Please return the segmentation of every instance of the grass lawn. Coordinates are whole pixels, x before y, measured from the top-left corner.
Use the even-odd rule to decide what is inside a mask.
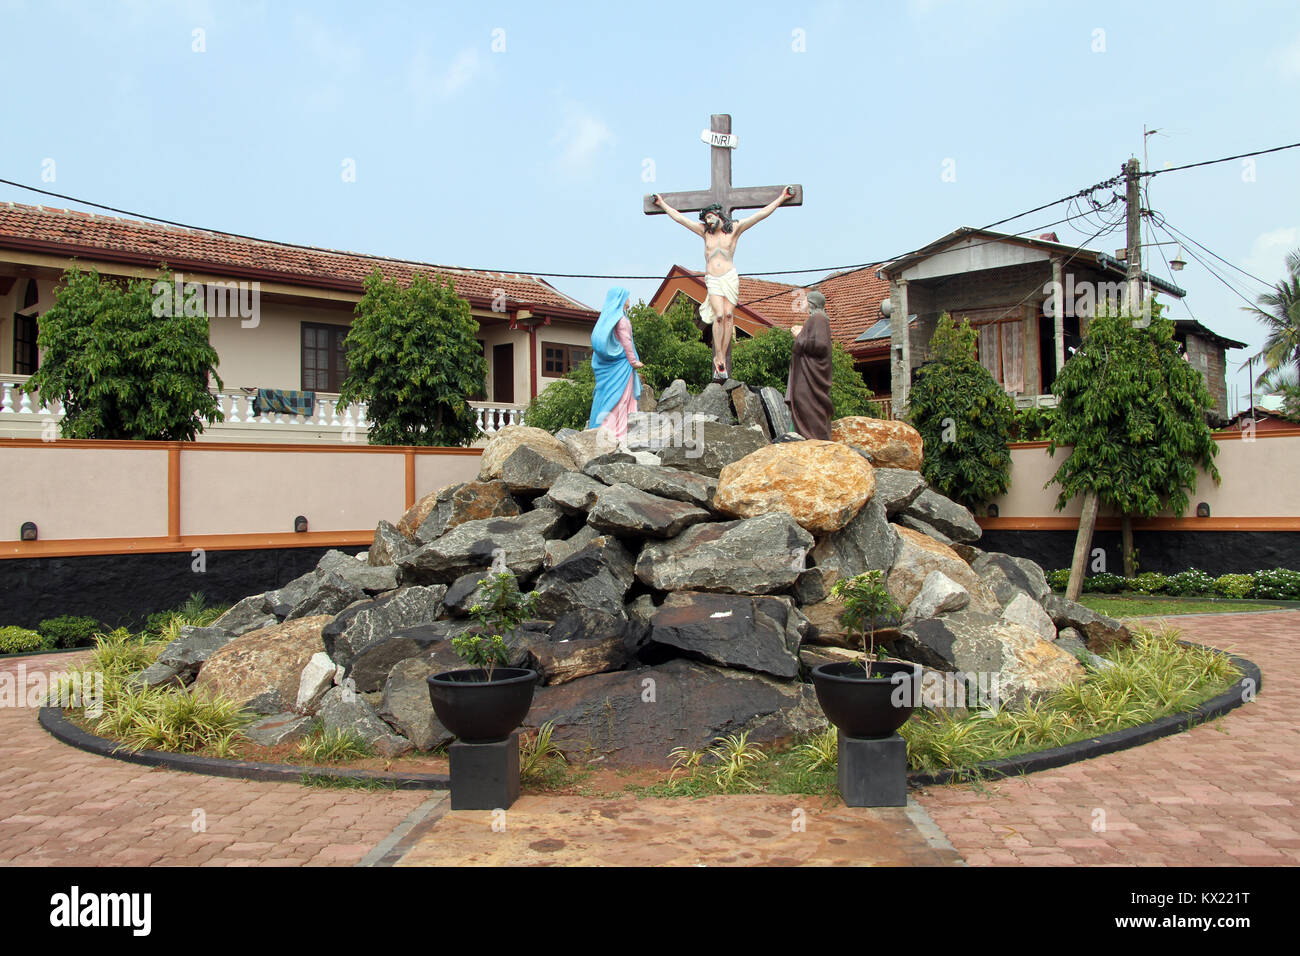
[[[1080,596],[1080,603],[1097,612],[1116,618],[1209,613],[1229,613],[1246,611],[1281,610],[1294,606],[1294,602],[1265,602],[1244,600],[1206,598],[1185,598],[1131,593],[1113,594],[1087,593]]]

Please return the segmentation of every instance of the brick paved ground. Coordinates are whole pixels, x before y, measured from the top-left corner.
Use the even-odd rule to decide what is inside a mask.
[[[420,792],[324,790],[293,785],[250,782],[153,769],[87,754],[56,741],[38,725],[34,709],[2,707],[0,717],[0,865],[349,865],[358,862],[430,796]],[[67,667],[75,654],[3,660],[0,670],[15,674],[21,661],[30,674],[38,669],[52,671]],[[207,826],[205,832],[195,832],[197,821]]]
[[[342,865],[380,860],[411,865],[463,862],[492,864],[657,862],[750,865],[765,863],[956,863],[941,834],[971,864],[1293,865],[1300,861],[1300,728],[1287,707],[1300,677],[1300,612],[1186,617],[1176,622],[1189,638],[1236,650],[1262,667],[1266,689],[1257,701],[1215,723],[1132,750],[1017,779],[976,786],[930,788],[910,810],[851,810],[808,798],[749,797],[667,801],[526,797],[508,813],[506,832],[493,832],[487,814],[445,813],[431,805],[429,793],[321,790],[153,770],[83,753],[58,742],[38,727],[32,709],[0,707],[0,864]],[[28,671],[60,669],[72,658],[61,656],[23,659]],[[791,829],[791,809],[807,809],[807,830]],[[206,832],[193,832],[196,809],[206,816]],[[0,671],[16,672],[19,660],[0,661]],[[420,815],[428,815],[424,826],[405,832]],[[930,831],[923,810],[943,831]]]
[[[1019,778],[978,786],[930,788],[918,799],[970,865],[1047,864],[1196,865],[1296,865],[1300,860],[1300,731],[1293,704],[1300,680],[1300,611],[1274,613],[1188,616],[1168,621],[1188,639],[1235,651],[1261,667],[1264,688],[1257,700],[1208,725],[1134,749]]]

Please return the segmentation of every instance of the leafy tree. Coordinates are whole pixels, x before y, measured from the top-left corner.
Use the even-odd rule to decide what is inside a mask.
[[[911,421],[924,441],[923,476],[938,492],[973,508],[1005,493],[1010,483],[1011,455],[1007,446],[1016,417],[1015,403],[976,358],[977,332],[965,320],[958,328],[946,312],[940,318],[930,344],[934,358],[917,370],[909,401]]]
[[[46,401],[61,399],[66,413],[60,428],[66,438],[192,441],[206,422],[223,420],[214,395],[209,392],[209,375],[221,387],[216,371],[219,356],[210,343],[208,322],[197,295],[174,304],[169,293],[164,300],[154,293],[155,284],[162,284],[170,294],[173,278],[164,271],[155,282],[148,279],[119,282],[73,267],[64,274],[55,304],[41,316],[38,343],[44,354],[39,368],[24,387],[27,392],[40,392]]]
[[[457,296],[450,279],[444,284],[417,273],[407,288],[385,279],[377,268],[364,282],[364,295],[355,308],[356,316],[345,342],[349,372],[340,392],[339,403],[366,402],[372,425],[369,432],[370,444],[466,446],[477,436],[475,417],[467,398],[482,388],[488,370],[476,337],[478,326],[466,301]]]
[[[1197,468],[1205,469],[1216,483],[1221,479],[1212,459],[1218,451],[1205,417],[1213,404],[1201,373],[1185,361],[1174,338],[1174,323],[1162,317],[1160,304],[1153,304],[1150,326],[1136,328],[1130,312],[1102,310],[1091,321],[1083,343],[1060,372],[1052,388],[1060,403],[1051,428],[1050,455],[1060,446],[1074,446],[1071,455],[1060,466],[1052,480],[1062,488],[1056,507],[1063,509],[1075,495],[1085,494],[1085,507],[1068,594],[1076,595],[1096,511],[1100,504],[1110,505],[1123,516],[1125,574],[1133,577],[1131,516],[1154,517],[1166,509],[1182,515],[1197,484]]]
[[[776,387],[784,393],[787,386],[794,340],[791,330],[773,327],[752,338],[739,341],[733,351],[732,373],[734,378],[754,387]],[[831,387],[832,417],[861,416],[879,417],[882,411],[872,400],[873,394],[855,367],[852,356],[838,343],[832,345],[832,383]]]
[[[1252,314],[1266,327],[1267,334],[1263,348],[1254,358],[1263,358],[1266,367],[1256,383],[1269,387],[1285,381],[1286,370],[1300,370],[1300,248],[1291,252],[1286,258],[1287,278],[1276,284],[1271,291],[1257,297],[1258,306],[1242,309]]]
[[[589,358],[576,367],[563,378],[548,385],[539,395],[534,398],[526,410],[523,419],[524,424],[554,432],[564,428],[585,429],[589,421],[595,386],[595,378]]]
[[[689,390],[698,392],[712,380],[712,349],[703,340],[695,319],[696,307],[689,299],[679,295],[662,316],[653,308],[641,302],[629,309],[629,317],[638,354],[645,365],[641,372],[643,384],[660,391],[679,378],[685,381]]]

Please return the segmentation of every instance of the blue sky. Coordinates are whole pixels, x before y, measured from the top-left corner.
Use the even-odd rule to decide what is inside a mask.
[[[780,212],[744,237],[736,259],[742,272],[827,267],[894,257],[964,225],[980,226],[1112,177],[1130,155],[1142,156],[1143,125],[1161,130],[1147,141],[1152,170],[1300,141],[1300,5],[1293,0],[1236,4],[1216,2],[1054,3],[929,0],[889,3],[520,3],[62,2],[0,0],[10,94],[1,110],[0,176],[141,213],[260,237],[486,269],[662,276],[673,263],[700,265],[698,241],[665,218],[641,214],[642,193],[707,187],[709,150],[698,138],[711,112],[731,112],[740,144],[733,159],[736,185],[803,184],[805,206]],[[1273,283],[1282,278],[1285,252],[1300,247],[1300,151],[1296,150],[1152,178],[1150,202],[1173,225],[1233,263]],[[1177,280],[1190,296],[1173,310],[1257,348],[1263,337],[1236,294],[1190,258]],[[648,298],[656,281],[552,279],[562,291],[597,306],[611,283]],[[1001,228],[1015,232],[1067,216],[1060,205]],[[0,199],[71,206],[11,187],[0,184]],[[1238,290],[1252,299],[1263,286],[1218,264]],[[1077,223],[1054,227],[1062,241],[1081,242],[1094,230]],[[1090,245],[1110,253],[1124,244],[1122,229]]]

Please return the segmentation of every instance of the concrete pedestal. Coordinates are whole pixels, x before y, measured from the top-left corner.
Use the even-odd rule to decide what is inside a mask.
[[[520,794],[519,736],[515,731],[506,740],[493,743],[473,744],[454,741],[449,748],[450,778],[450,798],[452,810],[492,810],[509,808]]]
[[[846,804],[853,807],[905,806],[907,802],[906,744],[897,732],[889,738],[875,739],[852,738],[840,733],[838,737],[838,789]]]

